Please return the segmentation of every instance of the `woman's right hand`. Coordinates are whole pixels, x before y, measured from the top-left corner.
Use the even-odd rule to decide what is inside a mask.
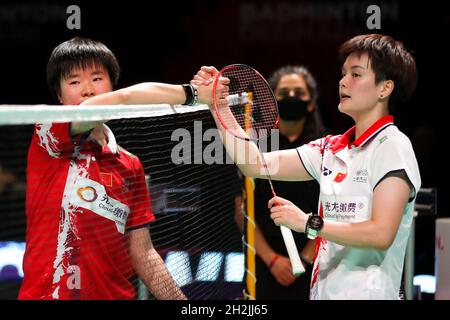
[[[215,67],[211,67],[203,66],[197,73],[193,78],[190,83],[198,87],[198,102],[208,104],[209,106],[213,106],[213,101],[212,97],[213,91],[213,84],[219,73],[219,72]],[[217,104],[219,105],[223,104],[227,104],[227,98],[229,90],[228,84],[230,82],[228,78],[223,77],[219,77],[218,82],[216,86]]]
[[[207,86],[213,83],[219,72],[215,67],[211,66],[202,66],[201,68],[193,78],[191,81],[191,84],[199,86],[199,85],[203,85]]]

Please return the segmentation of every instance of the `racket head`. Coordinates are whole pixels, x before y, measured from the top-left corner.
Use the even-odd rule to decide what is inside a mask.
[[[235,64],[224,67],[220,72],[213,85],[213,103],[215,111],[222,126],[230,133],[240,139],[258,141],[267,137],[277,128],[279,117],[277,102],[273,92],[267,82],[261,74],[253,68],[244,64]],[[227,99],[220,99],[217,88],[219,77],[227,77],[230,81],[229,85],[229,90]],[[242,134],[244,130],[247,134]]]

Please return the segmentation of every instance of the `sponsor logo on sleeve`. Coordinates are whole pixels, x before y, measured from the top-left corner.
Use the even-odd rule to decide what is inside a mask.
[[[360,169],[362,170],[357,170],[355,174],[352,179],[353,182],[362,183],[367,183],[368,181],[368,170],[366,169]]]

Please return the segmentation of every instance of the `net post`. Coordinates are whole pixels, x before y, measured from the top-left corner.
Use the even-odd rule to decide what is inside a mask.
[[[410,230],[410,234],[408,239],[405,258],[405,275],[404,279],[405,295],[405,300],[414,300],[414,287],[413,283],[414,273],[414,264],[415,256],[414,252],[415,246],[415,222],[418,212],[413,210],[413,216]]]

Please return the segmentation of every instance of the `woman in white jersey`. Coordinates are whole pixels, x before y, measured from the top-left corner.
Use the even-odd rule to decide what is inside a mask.
[[[317,212],[307,214],[287,200],[276,196],[268,202],[272,218],[277,225],[283,225],[297,232],[304,232],[311,238],[316,238],[316,252],[311,284],[310,299],[398,299],[406,246],[411,224],[415,197],[421,182],[416,158],[408,137],[398,130],[390,113],[393,106],[408,99],[415,89],[417,81],[416,65],[414,59],[401,43],[388,36],[374,34],[357,36],[344,43],[339,52],[342,63],[342,77],[339,83],[340,102],[338,107],[340,111],[352,117],[356,125],[341,135],[324,137],[295,149],[263,153],[274,180],[301,181],[316,179],[320,184],[320,198]],[[246,176],[265,178],[259,153],[256,146],[251,141],[236,151],[232,139],[229,134],[224,146]],[[208,85],[217,73],[214,67],[203,67],[194,78],[193,83]],[[224,130],[216,119],[218,129]]]

